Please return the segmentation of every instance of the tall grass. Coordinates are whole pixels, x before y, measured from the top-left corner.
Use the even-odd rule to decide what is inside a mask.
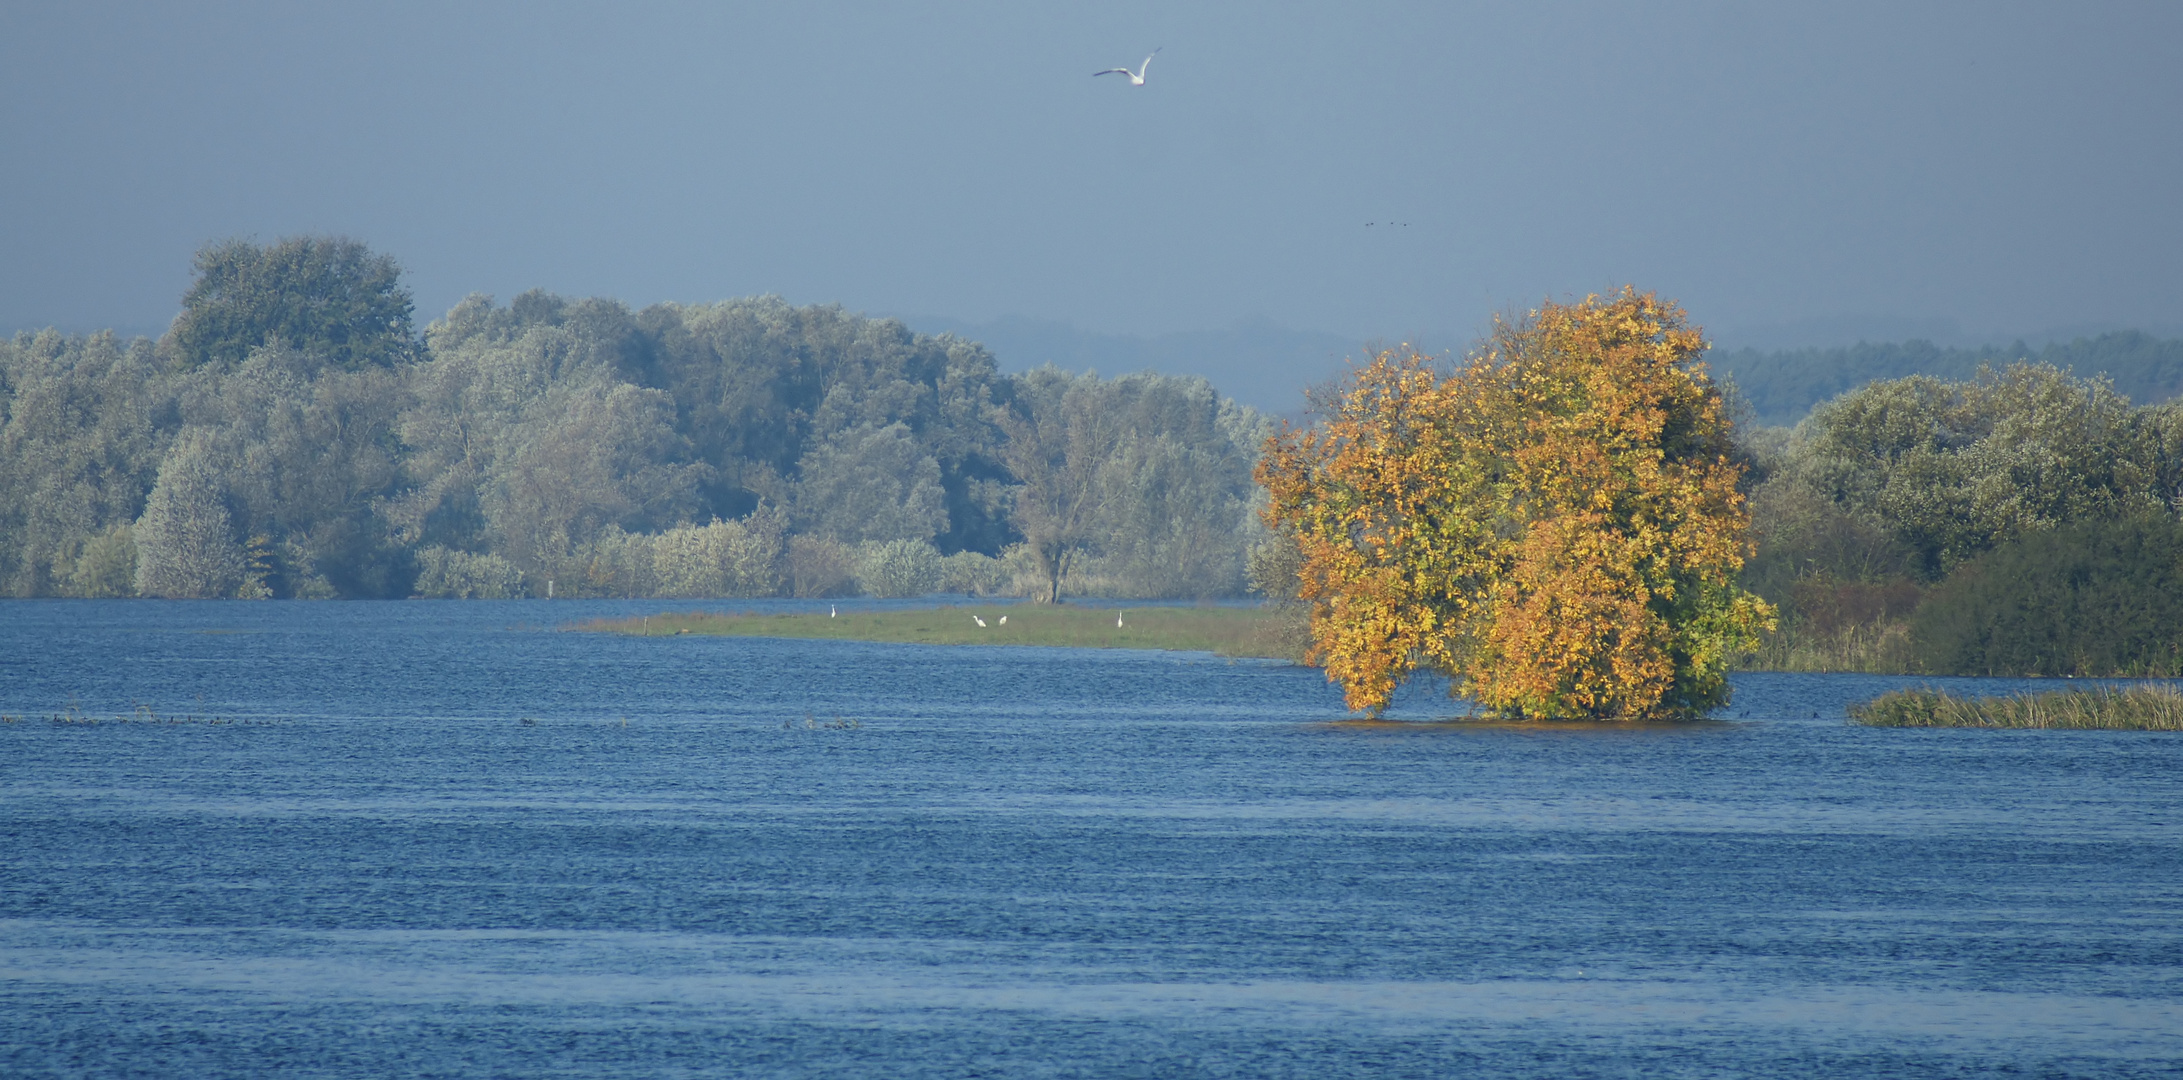
[[[1740,670],[1821,673],[1907,674],[1916,670],[1908,624],[1900,619],[1879,619],[1824,629],[1802,625],[1789,626],[1765,636],[1759,648],[1737,664]]]
[[[1852,720],[1866,726],[2167,730],[2183,730],[2183,690],[2170,682],[2120,688],[2109,686],[1997,697],[1963,698],[1932,689],[1899,690],[1850,708]]]

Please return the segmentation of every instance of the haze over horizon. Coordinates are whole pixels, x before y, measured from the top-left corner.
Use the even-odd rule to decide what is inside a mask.
[[[0,328],[159,332],[177,309],[197,247],[230,236],[349,235],[401,260],[424,322],[472,292],[615,296],[633,306],[765,294],[903,317],[915,328],[1062,326],[1083,340],[1169,341],[1271,328],[1313,355],[1325,341],[1426,340],[1460,348],[1502,311],[1632,283],[1678,299],[1724,344],[1782,347],[1908,336],[1965,344],[2129,327],[2183,333],[2183,216],[2173,195],[2183,144],[2172,114],[2183,80],[2183,9],[2162,5],[1856,5],[1804,11],[1707,5],[1372,5],[1329,9],[1123,3],[1070,12],[995,4],[615,7],[391,4],[335,9],[239,4],[201,12],[125,3],[0,11],[0,136],[18,155],[0,175]],[[1164,47],[1143,88],[1089,73],[1141,59]]]

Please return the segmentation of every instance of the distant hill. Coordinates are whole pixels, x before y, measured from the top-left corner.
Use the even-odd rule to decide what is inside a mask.
[[[1329,332],[1291,329],[1261,319],[1220,329],[1142,336],[1093,332],[1062,322],[1013,316],[981,323],[936,316],[901,318],[918,333],[949,333],[984,344],[1003,372],[1024,372],[1049,363],[1071,371],[1095,370],[1107,375],[1144,371],[1205,376],[1221,394],[1277,417],[1301,414],[1304,388],[1341,376],[1350,360],[1368,356],[1370,342]],[[1732,378],[1763,424],[1792,425],[1818,404],[1871,381],[1922,374],[1951,379],[1971,378],[1982,363],[2000,367],[2018,361],[2047,362],[2081,376],[2105,375],[2134,402],[2145,405],[2183,395],[2183,338],[2160,338],[2135,330],[2046,342],[1964,347],[1918,339],[1827,348],[1717,349],[1707,356],[1714,375]],[[1418,342],[1428,352],[1447,348],[1444,342]]]
[[[1715,375],[1731,378],[1764,424],[1793,425],[1818,404],[1871,381],[1921,374],[1951,379],[1968,379],[1984,363],[1999,368],[2018,361],[2045,362],[2083,377],[2106,376],[2118,391],[2140,405],[2160,402],[2183,394],[2183,339],[2160,339],[2138,331],[2122,331],[2032,347],[2020,341],[2010,345],[1967,348],[1942,347],[1923,340],[1879,344],[1863,343],[1847,347],[1762,351],[1754,349],[1716,350],[1707,359]]]

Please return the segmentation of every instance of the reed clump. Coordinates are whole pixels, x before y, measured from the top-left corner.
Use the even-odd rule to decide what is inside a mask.
[[[2139,730],[2183,730],[2183,691],[2171,682],[2123,687],[2105,686],[2040,693],[1978,698],[1960,697],[1929,688],[1895,691],[1849,708],[1852,721],[1868,726]]]
[[[1827,628],[1798,621],[1762,637],[1759,648],[1739,659],[1738,670],[1817,673],[1911,674],[1919,671],[1914,662],[1914,646],[1907,621],[1900,619],[1879,619]]]

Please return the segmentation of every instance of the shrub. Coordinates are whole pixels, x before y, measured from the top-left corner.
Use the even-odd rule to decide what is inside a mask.
[[[130,526],[122,524],[86,542],[76,560],[68,582],[72,595],[87,597],[126,597],[135,595],[138,554]]]
[[[2183,526],[2167,520],[2146,518],[2081,524],[2023,537],[1970,562],[1942,583],[1912,618],[1912,639],[1921,667],[1933,673],[1993,675],[2171,675],[2183,673]]]
[[[418,598],[475,599],[516,599],[525,595],[522,572],[506,559],[490,554],[478,554],[436,546],[420,549],[417,555],[419,570],[414,592]]]
[[[790,590],[794,596],[806,598],[852,595],[855,587],[855,552],[847,545],[833,538],[801,533],[788,539],[786,556]]]
[[[1293,535],[1283,533],[1254,545],[1248,550],[1246,568],[1248,591],[1263,596],[1267,601],[1278,604],[1298,602],[1299,575],[1303,562],[1302,554]]]
[[[989,596],[1007,593],[1011,582],[1011,576],[1002,560],[978,552],[964,551],[942,557],[941,591],[980,596]]]
[[[716,519],[706,526],[682,525],[653,537],[652,546],[655,571],[654,595],[672,597],[745,597],[774,595],[780,590],[782,539],[770,516],[757,515],[733,522]]]
[[[565,598],[584,597],[641,597],[654,595],[657,585],[655,536],[626,532],[617,526],[608,525],[590,541],[577,546],[570,559],[548,561],[549,579],[556,582],[555,595]]]
[[[858,548],[857,580],[864,593],[881,598],[906,598],[923,596],[939,590],[942,582],[942,561],[937,549],[927,541],[899,539],[890,541],[865,543]]]

